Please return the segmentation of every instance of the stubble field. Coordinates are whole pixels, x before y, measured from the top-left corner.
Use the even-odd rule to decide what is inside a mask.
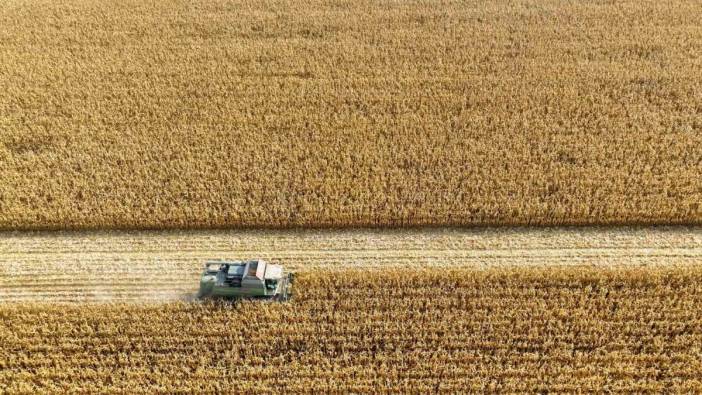
[[[278,231],[227,231],[4,233],[0,239],[0,392],[72,392],[215,393],[219,392],[356,393],[412,393],[588,391],[693,392],[702,390],[699,373],[702,369],[702,268],[702,232],[699,228],[559,229]],[[250,256],[258,251],[298,272],[295,298],[287,304],[243,303],[236,305],[187,301],[196,288],[201,261],[208,258]]]
[[[0,228],[132,228],[327,225],[698,223],[702,220],[702,45],[701,4],[697,1],[587,1],[525,0],[504,2],[462,1],[179,1],[7,0],[0,9]]]
[[[318,270],[385,268],[415,269],[425,267],[440,267],[481,269],[495,267],[564,267],[589,266],[607,269],[621,266],[682,267],[698,264],[702,258],[702,235],[697,227],[669,228],[544,228],[380,230],[328,230],[246,231],[228,230],[111,232],[107,231],[8,233],[0,233],[0,302],[40,301],[63,302],[178,300],[196,291],[203,262],[209,259],[261,258],[280,262],[295,272],[314,272]]]

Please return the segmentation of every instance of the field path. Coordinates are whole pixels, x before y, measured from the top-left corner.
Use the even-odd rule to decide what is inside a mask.
[[[185,299],[196,291],[202,263],[207,259],[257,257],[279,261],[294,270],[304,271],[316,268],[440,265],[476,267],[519,265],[599,265],[603,268],[626,265],[688,265],[702,263],[702,227],[625,227],[621,228],[539,228],[370,230],[324,230],[244,231],[238,230],[176,231],[10,232],[0,234],[0,302],[33,301],[74,302],[128,301],[141,302]]]

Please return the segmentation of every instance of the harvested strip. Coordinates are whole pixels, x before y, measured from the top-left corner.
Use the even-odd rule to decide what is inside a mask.
[[[155,289],[170,296],[152,299],[157,302],[186,298],[196,292],[202,263],[211,258],[246,258],[259,257],[274,260],[299,273],[326,269],[407,267],[456,267],[479,268],[521,266],[577,266],[592,265],[604,268],[626,266],[690,266],[702,263],[702,227],[670,227],[666,228],[566,228],[544,229],[522,228],[478,229],[356,230],[334,231],[178,231],[105,232],[13,233],[0,234],[0,302],[23,301],[100,301],[121,300],[148,301]]]

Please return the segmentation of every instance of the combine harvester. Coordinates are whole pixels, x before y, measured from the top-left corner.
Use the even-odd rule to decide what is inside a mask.
[[[201,277],[200,288],[197,297],[201,299],[210,298],[235,299],[262,299],[278,301],[288,301],[292,296],[292,286],[294,279],[293,273],[286,273],[280,265],[272,264],[262,260],[252,260],[250,261],[209,261],[205,263],[204,271]]]

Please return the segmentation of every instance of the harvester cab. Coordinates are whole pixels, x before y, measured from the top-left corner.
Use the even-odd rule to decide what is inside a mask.
[[[210,261],[206,262],[201,278],[198,298],[207,298],[211,297],[228,299],[259,298],[281,301],[288,301],[292,295],[292,284],[294,280],[293,274],[284,272],[283,267],[263,260],[237,261],[224,261]]]

